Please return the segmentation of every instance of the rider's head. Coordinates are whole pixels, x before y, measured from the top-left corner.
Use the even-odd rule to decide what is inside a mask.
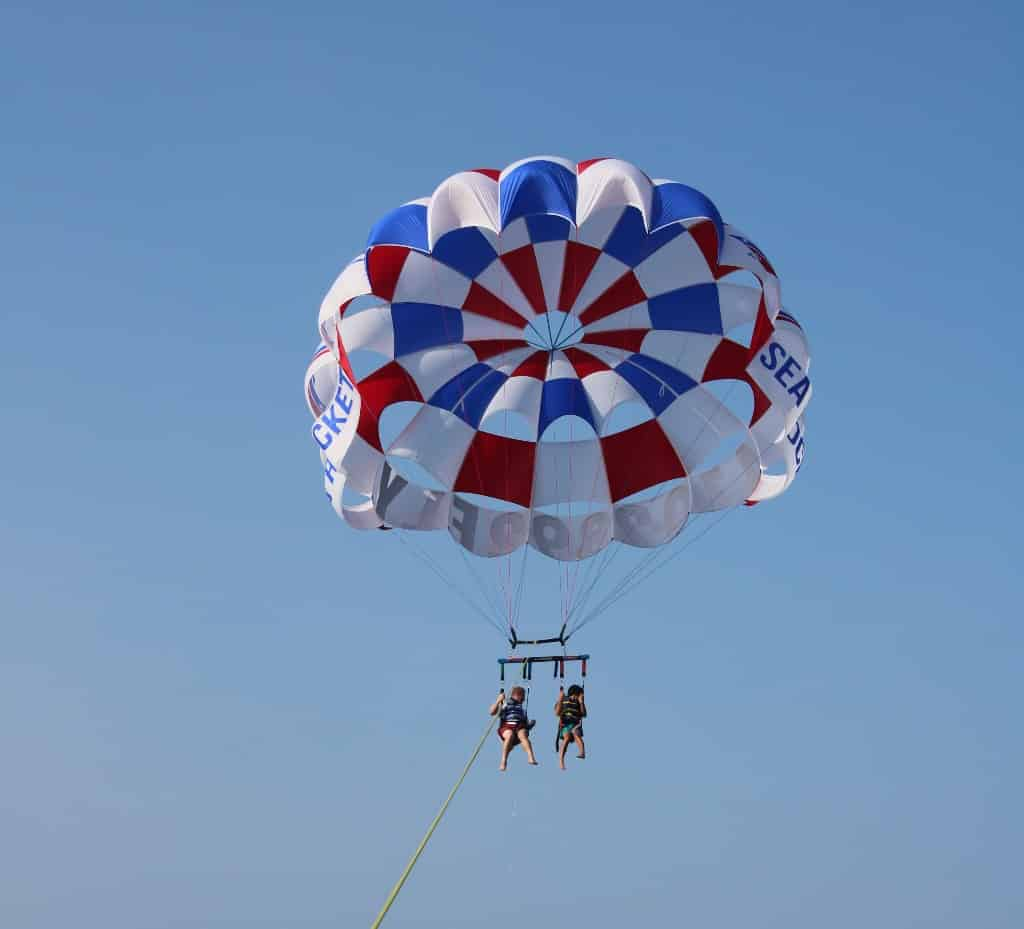
[[[568,688],[567,695],[570,697],[574,697],[579,696],[583,694],[583,689],[580,685],[573,684]]]
[[[525,699],[525,691],[523,687],[519,686],[511,687],[510,695],[510,699],[521,702]]]

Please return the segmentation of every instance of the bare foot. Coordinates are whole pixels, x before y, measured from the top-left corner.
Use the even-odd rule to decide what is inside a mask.
[[[560,763],[560,769],[564,771],[565,770],[567,770],[563,759]]]
[[[499,771],[506,771],[506,764],[503,763],[499,765]]]
[[[577,758],[582,760],[586,758],[585,752],[584,754],[579,754],[576,756]]]
[[[530,765],[537,766],[539,763],[535,760],[537,759],[529,759],[528,762]]]

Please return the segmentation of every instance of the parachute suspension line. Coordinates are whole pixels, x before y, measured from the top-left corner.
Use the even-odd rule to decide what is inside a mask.
[[[566,566],[567,595],[562,618],[563,635],[568,622],[574,599],[578,588],[577,584],[581,570],[580,560],[577,556],[574,562]],[[569,468],[569,476],[570,486],[574,486],[572,466],[572,458],[570,455]],[[597,471],[597,465],[595,465],[595,477],[593,486],[596,487]],[[581,518],[581,530],[586,524],[586,519]],[[572,438],[572,423],[570,419],[570,441]],[[581,548],[585,543],[585,538],[581,536]],[[593,496],[593,488],[590,495]]]
[[[593,480],[589,497],[593,499],[595,495],[599,476],[603,470],[607,478],[607,473],[604,467],[603,457],[595,464]],[[609,409],[610,411],[615,409],[617,397],[623,378],[620,376],[615,378]],[[637,305],[630,309],[625,326],[626,330],[632,328],[637,310]],[[576,607],[574,603],[569,603],[562,621],[567,624]],[[578,576],[580,569],[578,560],[575,569]],[[601,579],[603,575],[603,569],[598,574],[597,581]],[[611,547],[610,543],[605,550]]]
[[[570,610],[570,618],[578,609],[581,603],[585,601],[589,595],[591,588],[591,580],[595,584],[602,575],[603,569],[609,558],[613,546],[610,544],[598,555],[588,560],[583,579],[580,583],[581,594],[577,601]],[[595,568],[598,564],[602,566],[597,571],[595,577]]]
[[[559,520],[563,520],[563,497],[571,495],[571,479],[566,494],[561,493],[561,455],[559,455],[559,444],[564,446],[565,463],[567,468],[571,467],[572,452],[571,447],[572,424],[570,419],[570,443],[549,442],[553,452],[552,459],[554,463],[554,480],[556,497],[555,508],[555,515]],[[563,560],[559,559],[557,566],[559,585],[559,614],[563,623],[566,611],[567,563]],[[545,380],[549,379],[552,371],[555,351],[551,348],[548,352],[547,366]],[[571,523],[571,500],[564,501],[565,513]],[[542,439],[538,435],[538,445]],[[550,328],[550,316],[547,322]]]
[[[560,636],[564,637],[580,567],[578,553],[574,564],[566,562],[560,566],[561,592],[561,629]],[[569,419],[569,442],[566,448],[568,487],[567,499],[568,523],[571,528],[573,521],[573,490],[574,486],[573,461],[574,425],[572,419]],[[571,286],[571,293],[576,293],[576,267],[572,252],[567,245],[564,260],[570,262]],[[566,313],[563,317],[557,333],[552,340],[553,351],[562,349],[562,334],[565,326],[570,317],[570,313]],[[578,243],[578,228],[573,224],[571,234]],[[594,486],[596,487],[597,471],[595,466]],[[581,545],[586,541],[581,538]],[[565,308],[571,311],[571,307]]]
[[[499,715],[492,718],[460,775],[396,883],[390,892],[375,920],[370,929],[379,929],[385,917],[390,909],[452,801],[465,779],[497,722]]]
[[[629,584],[634,577],[666,553],[666,549],[658,547],[647,551],[616,581],[602,595],[597,609],[601,609],[600,605],[609,599],[616,598],[618,593]],[[577,614],[583,613],[587,603],[581,603]],[[573,625],[572,629],[574,633],[582,624],[582,620]],[[620,544],[617,549],[616,555],[626,547]],[[592,592],[598,586],[595,582],[588,594]],[[614,556],[609,561],[606,567],[610,567]],[[698,514],[695,521],[705,514]]]
[[[678,557],[687,549],[705,536],[733,512],[735,508],[731,508],[724,511],[706,526],[696,535],[689,538],[686,543],[677,548],[655,565],[650,567],[639,576],[634,578],[629,584],[605,600],[579,623],[577,628],[581,628],[591,622],[638,586]]]
[[[594,592],[600,587],[605,577],[605,573],[611,566],[624,549],[624,545],[620,543],[606,547],[599,557],[593,559],[593,564],[598,565],[593,577],[581,596],[570,612],[570,619],[582,612],[590,601]],[[575,630],[575,625],[570,625],[570,636]]]
[[[497,568],[498,584],[501,590],[502,608],[502,615],[511,635],[512,621],[512,603],[511,570],[511,553],[498,561]]]
[[[570,293],[576,294],[576,266],[574,261],[570,257],[571,251],[568,247],[568,241],[565,249],[563,260],[563,266],[566,261],[570,264],[570,274],[571,288]],[[570,313],[565,313],[558,330],[552,342],[555,349],[559,349],[564,342],[561,341],[562,332],[567,321],[570,317]],[[575,242],[578,246],[579,230],[574,221],[571,225],[570,240]],[[567,308],[571,311],[571,306]]]
[[[569,418],[569,441],[566,451],[566,458],[568,487],[566,495],[567,523],[571,528],[573,524],[573,494],[572,463],[573,457],[572,450],[574,438],[574,428],[573,419]],[[570,573],[571,563],[567,561],[561,565],[561,572],[564,578],[563,583],[563,592],[560,615],[562,629],[564,628],[569,607],[570,589]]]
[[[619,593],[630,584],[631,580],[656,560],[659,555],[663,556],[664,552],[658,549],[652,549],[644,553],[631,568],[627,569],[623,575],[602,594],[595,612],[602,612],[611,601],[617,599]],[[571,631],[576,632],[585,622],[581,618],[573,627]],[[579,612],[583,614],[583,608]]]
[[[677,558],[691,546],[699,541],[735,511],[734,507],[722,511],[720,515],[712,521],[696,535],[689,538],[686,543],[678,547],[674,550],[658,564],[652,567],[619,592],[612,598],[604,601],[574,627],[574,632],[591,622],[620,599]]]
[[[508,632],[511,636],[514,627],[518,605],[518,595],[515,591],[513,577],[514,553],[514,547],[510,545],[512,537],[512,530],[511,521],[506,521],[506,546],[510,548],[506,560],[507,567],[508,611],[507,622]],[[506,378],[501,389],[506,395],[504,405],[505,436],[510,438],[513,432],[510,414],[512,409],[507,401],[508,382],[510,378]],[[505,456],[506,497],[511,497],[509,484],[511,472],[509,444],[505,443]],[[524,547],[522,571],[519,583],[521,588],[524,581],[525,569],[525,554],[529,547],[529,527],[527,533],[527,541]],[[509,374],[511,375],[516,368],[510,365]],[[502,294],[504,293],[504,278],[502,278]]]
[[[684,544],[668,553],[659,548],[652,549],[621,579],[612,588],[592,611],[572,626],[569,635],[573,634],[635,589],[643,581],[659,571],[691,545],[700,539],[721,522],[735,508],[731,508],[696,536],[691,538]],[[741,478],[745,475],[749,468],[742,471],[712,499],[712,505]],[[690,528],[697,519],[709,515],[706,511],[696,515],[677,537],[683,537],[686,528]],[[731,384],[721,402],[725,405],[739,382],[737,381]],[[696,438],[695,443],[701,438],[710,424],[710,420],[706,420]],[[664,556],[660,563],[656,563],[658,558]]]
[[[526,559],[530,546],[528,538],[524,547],[524,552],[517,592],[512,599],[508,621],[508,630],[510,638],[516,623],[517,625],[525,578]],[[505,275],[500,275],[499,280],[499,299],[505,303]],[[509,411],[506,405],[505,416],[506,434],[510,434],[509,423]],[[538,331],[530,320],[526,320],[527,324],[537,335],[539,341],[543,341]],[[509,467],[506,459],[506,483],[508,479]],[[509,570],[511,579],[511,566],[512,552],[509,556]],[[502,391],[507,390],[507,378],[502,387]],[[539,444],[540,437],[538,435],[537,440]]]
[[[464,547],[459,542],[458,547],[464,563],[468,568],[475,582],[483,600],[489,610],[494,610],[497,617],[501,617],[503,613],[500,602],[496,606],[492,600],[490,591],[466,556]],[[439,305],[444,305],[440,280],[437,267],[434,263],[430,263],[435,293],[435,302]],[[448,316],[442,316],[445,336],[450,344],[459,340],[453,338],[453,334],[449,329]],[[475,382],[463,391],[456,404],[455,408],[461,405],[465,412],[465,398],[476,384]],[[478,460],[474,456],[474,467],[479,487],[484,485]],[[496,627],[501,634],[500,622]]]
[[[491,593],[488,587],[466,554],[464,548],[459,544],[458,549],[463,561],[473,578],[481,595],[489,610],[494,610],[497,617],[501,617],[503,614],[500,603],[495,604],[491,599]]]
[[[523,548],[523,553],[519,578],[512,615],[512,623],[510,623],[510,631],[512,624],[518,625],[520,615],[525,582],[526,566],[531,546],[527,543]]]
[[[464,590],[462,586],[449,576],[423,551],[406,538],[406,530],[397,530],[399,539],[410,552],[421,561],[448,587],[452,590],[475,612],[497,631],[499,635],[504,635],[502,628],[489,613],[480,607]]]

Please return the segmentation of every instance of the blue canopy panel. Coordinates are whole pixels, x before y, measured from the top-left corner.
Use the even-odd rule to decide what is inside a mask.
[[[636,207],[629,207],[624,210],[622,215],[603,247],[604,252],[633,268],[648,258],[669,242],[681,235],[686,234],[686,229],[679,224],[671,224],[651,234],[647,233],[641,212]]]
[[[694,387],[696,382],[675,368],[650,356],[638,353],[632,355],[615,367],[616,373],[629,383],[643,399],[655,416],[660,415],[678,396]]]
[[[533,160],[520,165],[500,179],[499,186],[499,204],[501,225],[503,229],[517,218],[539,214],[552,214],[574,223],[577,192],[577,179],[575,173],[560,164],[544,160]]]
[[[668,182],[655,186],[653,194],[651,227],[656,230],[665,225],[687,219],[707,218],[713,223],[717,236],[719,254],[724,241],[724,222],[716,206],[706,195],[687,185],[675,182]]]
[[[589,423],[596,433],[597,429],[594,416],[584,387],[580,380],[573,378],[558,378],[544,382],[540,406],[538,428],[538,439],[542,436],[547,428],[557,419],[563,416],[575,415]]]
[[[462,342],[464,329],[462,311],[456,308],[425,303],[399,302],[391,304],[391,314],[394,337],[394,357],[399,358],[427,348]]]
[[[461,372],[440,387],[429,399],[429,404],[439,408],[449,410],[475,429],[478,429],[488,406],[509,376],[484,363],[477,363]]]
[[[423,204],[411,203],[399,207],[384,215],[371,229],[367,242],[367,250],[376,245],[401,245],[423,252],[428,252],[427,215],[427,207]]]
[[[434,258],[473,280],[488,267],[498,256],[489,239],[476,227],[465,227],[450,231],[440,238],[435,244],[432,254]]]
[[[647,300],[652,327],[656,329],[682,331],[719,335],[723,334],[723,328],[718,286],[713,283],[693,285],[664,293]]]

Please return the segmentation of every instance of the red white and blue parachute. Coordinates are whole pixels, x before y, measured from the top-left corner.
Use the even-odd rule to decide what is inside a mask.
[[[364,251],[343,270],[324,299],[319,316],[320,344],[306,374],[306,393],[330,501],[352,527],[448,531],[457,543],[478,556],[500,556],[527,544],[562,562],[589,558],[613,541],[649,549],[677,537],[690,516],[777,497],[793,482],[804,453],[804,411],[811,397],[808,347],[802,328],[781,306],[779,278],[761,250],[722,218],[714,203],[699,191],[675,181],[653,180],[629,162],[610,158],[577,162],[537,156],[498,170],[468,170],[443,180],[431,196],[399,206],[373,226]],[[397,403],[413,414],[395,438],[381,436],[381,420]],[[741,416],[727,403],[722,387],[732,381],[748,399]]]

